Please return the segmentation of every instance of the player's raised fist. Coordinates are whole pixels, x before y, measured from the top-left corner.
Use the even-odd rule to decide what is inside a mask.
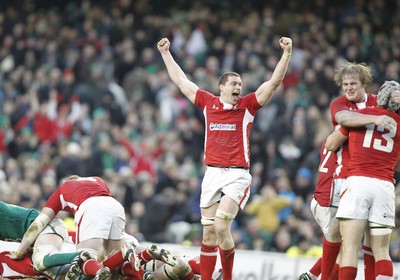
[[[281,47],[285,52],[290,53],[291,53],[292,47],[292,42],[291,38],[287,37],[283,37],[281,38],[280,38],[279,42]]]
[[[158,49],[160,52],[167,51],[169,50],[170,42],[167,38],[162,38],[157,44]]]

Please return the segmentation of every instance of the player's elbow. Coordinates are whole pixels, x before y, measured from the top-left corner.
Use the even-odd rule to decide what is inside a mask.
[[[338,112],[337,112],[335,116],[335,121],[342,126],[348,126],[350,118],[349,118],[348,114],[345,114],[348,112],[342,111]]]

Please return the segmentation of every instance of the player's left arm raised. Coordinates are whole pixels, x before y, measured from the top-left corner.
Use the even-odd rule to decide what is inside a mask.
[[[290,59],[292,51],[292,42],[291,38],[286,37],[282,37],[279,41],[280,45],[283,50],[282,56],[275,68],[271,77],[271,79],[263,83],[256,91],[256,97],[259,104],[263,106],[268,104],[274,93],[281,83],[286,73],[287,69]]]

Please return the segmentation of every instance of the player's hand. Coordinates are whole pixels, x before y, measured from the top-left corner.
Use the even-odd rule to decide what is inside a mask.
[[[285,52],[286,53],[291,54],[292,50],[292,42],[291,38],[287,37],[282,37],[279,41],[281,47]]]
[[[170,51],[169,50],[170,44],[170,42],[167,38],[163,38],[157,43],[157,47],[160,52]]]
[[[15,260],[23,259],[24,254],[16,252],[17,251],[11,251],[10,253],[6,255],[8,257]]]
[[[385,115],[383,116],[378,116],[376,119],[375,123],[377,126],[381,126],[388,130],[395,129],[397,126],[397,122],[391,117]]]
[[[396,103],[400,103],[400,91],[397,90],[393,92],[391,96],[391,99]]]

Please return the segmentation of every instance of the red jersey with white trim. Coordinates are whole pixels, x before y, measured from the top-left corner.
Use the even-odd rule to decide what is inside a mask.
[[[313,194],[319,205],[325,207],[329,207],[330,205],[331,185],[332,187],[333,175],[335,170],[337,157],[335,152],[329,151],[325,148],[325,141],[321,144],[320,153],[320,164],[318,170],[318,178],[315,190]]]
[[[366,94],[366,101],[358,103],[355,103],[347,100],[346,96],[340,96],[336,98],[331,102],[330,106],[331,118],[333,126],[336,127],[338,124],[335,119],[335,116],[337,112],[345,110],[356,111],[368,107],[377,107],[377,95],[371,94]],[[348,149],[346,141],[339,149],[336,153],[337,155],[337,166],[334,174],[334,178],[348,178],[348,171],[350,158]]]
[[[7,255],[11,253],[10,251],[4,251],[0,253],[0,275],[8,279],[14,279],[33,278],[37,278],[46,276],[39,273],[34,270],[32,261],[30,255],[26,253],[21,260],[15,260],[8,257]]]
[[[81,178],[69,180],[65,181],[50,197],[47,202],[45,206],[51,208],[57,213],[62,210],[70,212],[74,215],[78,208],[86,199],[91,197],[102,196],[111,196],[110,190],[104,180],[99,177],[81,177]]]
[[[349,150],[351,159],[349,171],[349,176],[362,176],[389,181],[393,183],[394,169],[400,157],[400,117],[398,114],[382,108],[376,107],[378,108],[366,108],[359,111],[359,113],[374,115],[388,115],[397,121],[397,128],[390,130],[384,129],[383,127],[372,124],[359,128],[351,128],[349,134]]]
[[[205,118],[206,133],[205,137],[204,154],[204,161],[206,165],[226,166],[232,166],[249,167],[250,163],[250,159],[249,138],[250,132],[256,112],[262,107],[258,102],[256,98],[255,93],[251,93],[243,97],[239,97],[238,102],[235,106],[221,102],[220,97],[216,96],[209,92],[198,89],[194,104],[200,107],[203,111]]]

